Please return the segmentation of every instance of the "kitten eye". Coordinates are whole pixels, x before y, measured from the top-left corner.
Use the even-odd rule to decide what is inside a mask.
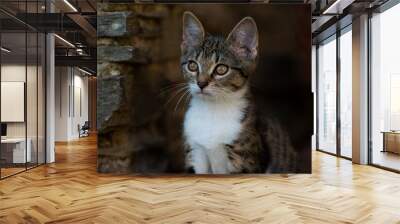
[[[189,61],[188,65],[187,66],[189,71],[193,72],[197,72],[198,71],[198,67],[197,63],[193,61]]]
[[[222,75],[226,74],[228,70],[228,66],[221,64],[216,67],[215,71],[218,75]]]

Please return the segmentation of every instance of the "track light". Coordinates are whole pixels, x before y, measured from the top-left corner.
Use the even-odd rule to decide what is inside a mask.
[[[69,6],[74,12],[78,12],[78,10],[67,0],[63,0],[65,4]]]
[[[69,46],[73,48],[76,48],[76,46],[70,42],[60,36],[56,34],[53,35],[63,42]]]
[[[0,48],[2,52],[3,51],[7,53],[10,53],[12,51],[6,48],[2,47]]]

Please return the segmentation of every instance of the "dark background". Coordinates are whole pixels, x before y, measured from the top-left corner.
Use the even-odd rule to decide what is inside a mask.
[[[313,99],[311,89],[311,14],[309,6],[305,5],[225,4],[183,4],[179,5],[171,4],[159,6],[131,4],[131,8],[138,18],[138,26],[137,33],[130,36],[129,40],[133,46],[146,46],[142,52],[147,57],[145,62],[125,62],[121,64],[134,74],[124,78],[124,102],[120,105],[124,115],[129,117],[129,121],[123,129],[129,132],[129,139],[127,150],[131,152],[126,154],[130,159],[128,172],[182,172],[184,156],[182,152],[181,127],[187,101],[183,100],[175,112],[175,106],[181,95],[176,96],[174,91],[166,88],[172,84],[183,81],[180,70],[180,49],[182,26],[182,15],[184,11],[191,11],[198,17],[207,32],[227,36],[233,28],[243,17],[250,16],[255,19],[259,32],[259,61],[256,73],[251,76],[251,82],[252,90],[256,97],[257,105],[262,108],[263,116],[272,116],[279,119],[289,133],[295,148],[301,156],[299,173],[311,173],[311,138],[313,126]],[[100,127],[99,154],[108,155],[112,154],[112,145],[103,143],[112,142],[113,130],[107,128],[107,121],[104,127]],[[163,7],[162,16],[157,20],[146,20],[153,7]],[[98,170],[106,172],[115,172],[111,169],[101,169],[101,162]]]

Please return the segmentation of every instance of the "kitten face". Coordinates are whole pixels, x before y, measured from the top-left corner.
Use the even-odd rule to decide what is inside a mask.
[[[249,75],[254,71],[256,64],[258,41],[258,36],[256,24],[252,18],[247,17],[238,23],[226,39],[218,36],[206,35],[203,27],[199,20],[190,12],[185,12],[183,19],[183,41],[181,45],[182,54],[181,61],[182,72],[186,80],[190,87],[191,95],[206,98],[225,98],[233,95],[246,87]]]

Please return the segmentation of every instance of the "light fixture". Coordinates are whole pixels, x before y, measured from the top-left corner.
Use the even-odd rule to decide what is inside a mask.
[[[60,36],[56,34],[53,35],[58,38],[58,39],[62,41],[66,44],[73,48],[76,48],[75,45],[65,39]]]
[[[63,0],[65,4],[69,6],[74,12],[78,12],[78,10],[67,0]]]
[[[78,48],[77,47],[76,51],[78,55],[88,55],[82,50],[84,49]]]
[[[93,74],[85,70],[78,67],[78,71],[79,70],[84,73],[90,76],[94,75]]]
[[[353,3],[356,0],[337,0],[327,8],[324,10],[322,14],[326,15],[327,14],[339,14],[343,13],[343,10]]]
[[[12,51],[4,47],[1,47],[1,49],[0,47],[1,51],[3,51],[7,53],[10,53]]]

